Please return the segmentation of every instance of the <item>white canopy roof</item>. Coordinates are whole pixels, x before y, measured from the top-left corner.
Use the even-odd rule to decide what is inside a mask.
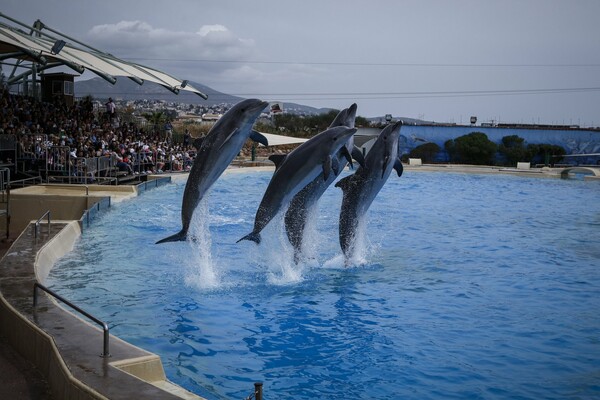
[[[19,29],[0,23],[0,53],[3,59],[12,58],[37,62],[41,64],[41,69],[61,65],[65,65],[82,73],[86,69],[95,73],[113,84],[116,82],[116,77],[127,77],[142,85],[144,81],[150,81],[159,84],[177,94],[181,90],[190,91],[206,99],[208,96],[184,81],[152,68],[131,62],[125,61],[103,52],[66,42],[60,51],[54,53],[52,49],[58,39],[49,35],[37,36],[26,33]]]

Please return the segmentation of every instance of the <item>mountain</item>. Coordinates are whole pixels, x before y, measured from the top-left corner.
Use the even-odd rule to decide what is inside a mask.
[[[113,86],[99,76],[88,80],[75,81],[74,92],[76,97],[83,97],[89,95],[97,99],[106,99],[110,96],[116,100],[159,100],[170,102],[204,105],[208,107],[224,103],[235,104],[244,98],[223,93],[196,82],[189,82],[193,87],[208,95],[207,101],[196,94],[181,90],[178,96],[162,86],[152,82],[145,82],[141,86],[126,77],[119,77]],[[317,108],[295,103],[283,102],[285,112],[296,114],[315,115],[329,112],[332,108]],[[416,119],[395,117],[394,119],[403,119],[406,124],[417,125],[430,123]],[[385,123],[385,116],[368,118],[371,122]]]
[[[112,85],[100,77],[96,77],[88,80],[76,81],[74,87],[75,97],[82,97],[90,94],[93,98],[106,99],[110,96],[116,100],[163,100],[167,102],[175,102],[191,104],[199,104],[209,106],[224,103],[230,103],[234,104],[242,100],[242,97],[233,96],[217,91],[207,86],[193,82],[189,82],[193,87],[208,95],[208,100],[205,100],[196,94],[182,90],[178,95],[170,91],[164,87],[152,82],[144,82],[141,86],[126,77],[119,77],[114,85]]]
[[[188,83],[208,96],[207,101],[193,93],[182,90],[178,95],[173,93],[164,87],[152,82],[144,82],[141,86],[126,77],[119,77],[114,85],[112,85],[100,77],[87,80],[76,81],[74,87],[74,92],[76,97],[83,97],[89,95],[98,99],[106,99],[110,96],[116,100],[162,100],[168,102],[173,102],[209,106],[225,103],[234,104],[244,99],[236,96],[226,94],[213,89],[205,85],[195,82]],[[295,113],[314,114],[321,114],[329,111],[329,109],[321,108],[321,109],[294,103],[284,103],[284,107],[286,111]]]

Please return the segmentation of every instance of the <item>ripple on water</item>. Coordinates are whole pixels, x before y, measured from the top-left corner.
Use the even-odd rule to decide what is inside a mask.
[[[264,381],[266,398],[329,399],[568,398],[600,398],[600,320],[596,314],[600,306],[600,209],[594,183],[529,179],[510,176],[485,176],[406,172],[400,180],[391,176],[367,214],[363,258],[348,268],[339,248],[336,229],[342,191],[332,188],[325,193],[307,239],[309,257],[296,266],[279,217],[263,232],[264,243],[235,242],[251,230],[255,211],[272,173],[224,174],[195,217],[194,228],[201,241],[153,245],[158,240],[180,230],[180,205],[184,181],[154,189],[134,201],[116,204],[88,229],[72,253],[59,261],[48,279],[51,287],[108,322],[113,333],[160,355],[169,379],[209,399],[246,397],[256,381]]]

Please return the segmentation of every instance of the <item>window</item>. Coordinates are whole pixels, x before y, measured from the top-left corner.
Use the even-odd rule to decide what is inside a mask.
[[[73,96],[74,94],[74,82],[68,81],[64,81],[64,94]]]
[[[58,94],[63,94],[63,88],[62,81],[52,81],[52,93],[53,95]]]

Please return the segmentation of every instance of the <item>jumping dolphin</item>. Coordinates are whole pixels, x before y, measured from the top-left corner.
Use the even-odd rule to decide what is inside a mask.
[[[398,144],[400,129],[403,122],[400,121],[384,128],[371,149],[365,157],[365,165],[358,168],[354,174],[346,177],[337,182],[335,186],[343,189],[343,197],[339,221],[339,239],[342,250],[347,259],[353,255],[355,234],[362,216],[364,216],[371,204],[390,175],[393,168],[397,171],[398,177],[402,174],[403,168],[398,155]]]
[[[181,215],[182,223],[181,231],[157,242],[157,244],[167,242],[186,240],[191,219],[194,211],[199,203],[214,183],[240,151],[248,138],[268,146],[267,138],[252,129],[255,121],[262,111],[269,103],[258,99],[246,99],[236,104],[223,115],[210,130],[206,137],[194,140],[194,144],[197,148],[197,154],[189,175],[183,195]]]
[[[285,215],[285,228],[287,236],[294,249],[294,258],[297,261],[302,249],[302,245],[306,223],[311,212],[314,212],[317,203],[325,191],[335,180],[347,165],[347,158],[344,150],[352,151],[352,158],[358,161],[360,165],[364,165],[364,159],[361,152],[354,145],[354,137],[352,136],[347,141],[345,147],[340,149],[334,156],[339,166],[337,174],[331,174],[326,181],[320,173],[317,177],[294,196]],[[357,106],[355,102],[349,107],[339,112],[329,127],[344,126],[354,129]]]
[[[320,133],[302,144],[282,159],[271,158],[277,165],[276,170],[264,194],[256,214],[253,231],[239,240],[251,240],[259,244],[261,240],[260,233],[264,228],[281,209],[288,205],[292,197],[322,172],[324,180],[328,179],[333,169],[337,175],[339,166],[332,161],[334,155],[348,140],[356,131],[356,129],[344,127],[334,127]]]

